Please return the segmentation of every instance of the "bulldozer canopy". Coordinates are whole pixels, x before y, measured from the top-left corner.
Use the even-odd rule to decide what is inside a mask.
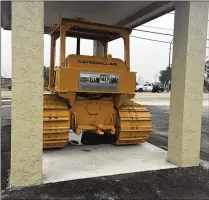
[[[129,35],[132,31],[132,29],[128,28],[110,25],[107,25],[90,22],[83,21],[70,19],[61,18],[59,23],[57,24],[51,29],[50,34],[52,35],[56,34],[58,36],[55,38],[59,38],[60,30],[61,26],[65,27],[66,31],[66,37],[71,37],[87,39],[93,40],[108,41],[108,42]]]

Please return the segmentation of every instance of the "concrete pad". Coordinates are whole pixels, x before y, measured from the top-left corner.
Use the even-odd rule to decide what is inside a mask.
[[[144,105],[152,105],[155,106],[153,105],[158,106],[170,106],[170,102],[162,101],[153,101],[155,100],[151,101],[147,102],[149,101],[135,101],[136,103]],[[209,106],[209,102],[203,101],[202,106],[206,107]]]
[[[12,97],[12,91],[1,91],[1,99],[11,99]]]
[[[170,93],[150,93],[146,92],[148,93],[136,93],[136,95],[134,99],[136,103],[138,103],[144,105],[148,105],[165,106],[170,106]],[[203,93],[203,97],[202,106],[209,106],[209,94],[207,93]]]
[[[170,163],[166,161],[167,153],[166,151],[151,144],[146,142],[146,143],[140,145],[126,146],[115,146],[107,144],[101,145],[84,145],[74,146],[70,145],[62,149],[58,150],[48,150],[44,151],[43,156],[43,183],[56,182],[68,180],[78,179],[103,176],[136,172],[154,170],[170,168],[176,168],[177,166]]]

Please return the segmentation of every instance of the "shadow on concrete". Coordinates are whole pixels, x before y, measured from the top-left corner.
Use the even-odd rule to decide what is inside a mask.
[[[109,144],[113,143],[115,138],[114,135],[108,134],[109,133],[104,133],[104,135],[98,135],[96,132],[86,131],[84,132],[83,132],[82,136],[81,141],[83,145],[92,145],[105,144]]]

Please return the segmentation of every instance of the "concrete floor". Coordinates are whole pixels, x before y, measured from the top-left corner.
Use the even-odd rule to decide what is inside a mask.
[[[85,178],[120,174],[136,172],[153,170],[171,168],[175,168],[176,166],[166,161],[167,151],[166,147],[164,149],[155,146],[147,142],[141,145],[120,147],[104,144],[106,145],[86,146],[74,146],[70,145],[63,149],[54,151],[45,151],[43,158],[43,172],[44,176],[43,179],[44,183],[61,181]],[[154,93],[137,93],[135,100],[138,102],[146,105],[151,112],[152,109],[152,119],[155,118],[154,121],[157,122],[156,116],[160,117],[162,115],[169,114],[170,93],[152,94]],[[208,94],[204,94],[203,99],[203,115],[207,108],[209,101]],[[159,109],[159,106],[166,108],[163,112],[155,113],[152,108],[149,108],[150,105],[158,105],[158,109],[154,109],[155,111]],[[158,123],[158,126],[154,125],[154,130],[158,130],[158,127],[168,128],[168,124],[161,123],[162,121]],[[78,140],[81,138],[75,136],[75,134],[71,134],[71,139]],[[162,128],[160,135],[167,135],[168,130],[164,131]],[[155,135],[156,131],[153,131],[152,136]],[[152,138],[148,141],[152,142]],[[208,143],[208,140],[204,141]]]
[[[74,146],[70,145],[62,149],[58,150],[50,150],[44,151],[43,158],[43,182],[45,183],[63,181],[69,180],[103,176],[136,172],[154,170],[171,168],[175,168],[176,166],[166,161],[167,152],[166,151],[151,144],[146,142],[146,143],[140,145],[128,146],[119,146],[121,147],[110,145],[111,144],[80,146]],[[136,101],[140,101],[149,99],[153,103],[153,93],[142,93],[141,98],[142,99],[138,99],[139,94],[137,94]],[[165,94],[156,94],[156,98],[162,103],[168,103],[169,98],[169,94],[163,93]],[[70,137],[73,140],[79,140],[81,139],[71,132]]]
[[[167,152],[164,150],[146,142],[146,143],[140,145],[126,146],[114,146],[110,144],[92,145],[73,146],[71,145],[59,150],[51,150],[44,151],[43,158],[43,182],[45,183],[54,182],[77,179],[103,176],[121,174],[144,171],[163,169],[172,168],[178,167],[166,161]]]
[[[1,93],[1,99],[11,99],[12,97],[12,91],[6,90],[2,90]]]
[[[145,92],[141,93],[137,93],[135,97],[135,101],[138,103],[145,105],[165,106],[169,106],[170,104],[170,92],[162,93],[156,93]],[[204,108],[204,106],[209,106],[209,93],[203,93],[203,100],[202,104]]]

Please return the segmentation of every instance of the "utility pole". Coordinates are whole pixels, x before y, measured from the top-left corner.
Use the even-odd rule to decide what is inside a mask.
[[[168,66],[170,69],[171,65],[171,48],[173,41],[173,39],[172,39],[169,46],[169,62]],[[168,93],[170,90],[169,86],[170,84],[170,79],[168,83],[167,89]]]
[[[77,38],[77,42],[76,53],[78,55],[80,55],[80,38]]]
[[[159,74],[156,74],[154,75],[155,79],[155,85],[156,83],[156,79],[158,75]]]
[[[169,66],[168,64],[169,68],[171,64],[171,48],[173,41],[173,39],[172,39],[169,46]]]

